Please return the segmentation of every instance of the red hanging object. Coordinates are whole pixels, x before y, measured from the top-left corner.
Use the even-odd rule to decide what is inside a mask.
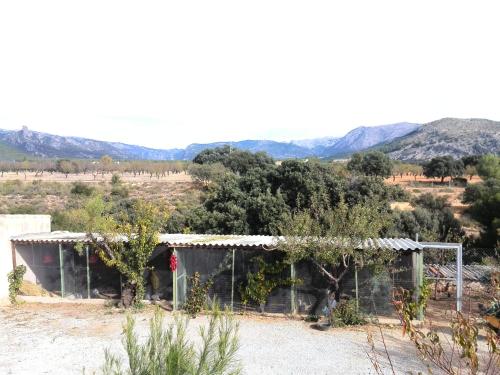
[[[177,258],[173,253],[170,258],[170,269],[173,273],[177,268]]]
[[[89,263],[92,264],[93,264],[97,263],[98,259],[96,255],[95,254],[91,254],[93,255],[90,255],[89,259]]]
[[[54,257],[52,255],[48,254],[49,255],[44,255],[42,259],[42,262],[44,265],[51,264],[54,262]]]

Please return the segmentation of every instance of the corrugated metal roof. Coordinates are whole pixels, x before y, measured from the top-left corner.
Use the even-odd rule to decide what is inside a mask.
[[[254,248],[271,249],[275,248],[279,240],[283,239],[282,237],[249,235],[221,235],[199,234],[160,234],[160,243],[173,247],[220,248],[234,247],[245,248]],[[89,242],[85,233],[79,233],[58,231],[60,232],[26,234],[17,236],[11,238],[12,241],[18,243],[64,243]],[[410,239],[390,238],[379,238],[365,240],[359,248],[366,248],[370,247],[399,250],[414,250],[423,249],[422,245]]]
[[[485,282],[489,281],[493,272],[499,271],[497,267],[482,265],[463,265],[463,279],[468,281],[472,281]],[[425,270],[426,276],[430,278],[455,279],[457,272],[457,268],[456,264],[441,265],[434,264],[430,265],[426,265]]]

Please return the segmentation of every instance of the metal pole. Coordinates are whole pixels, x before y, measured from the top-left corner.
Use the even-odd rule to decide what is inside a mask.
[[[232,265],[231,292],[231,311],[233,311],[234,307],[234,291],[235,273],[235,249],[233,249],[232,252]]]
[[[359,290],[358,277],[358,273],[357,266],[355,266],[355,290],[356,306],[356,310],[359,311]]]
[[[178,309],[177,290],[177,270],[179,261],[177,257],[177,252],[175,248],[174,247],[172,254],[172,255],[176,257],[177,261],[177,266],[173,272],[173,309],[174,311]]]
[[[417,278],[418,282],[417,291],[417,302],[420,298],[422,294],[424,273],[423,270],[424,266],[423,259],[423,252],[422,250],[417,253]],[[420,303],[419,305],[418,316],[418,320],[424,320],[424,314],[423,307]]]
[[[90,277],[89,258],[89,247],[90,246],[86,245],[86,269],[87,287],[87,297],[89,300],[91,295],[90,292]]]
[[[297,314],[297,309],[296,292],[296,288],[295,283],[292,283],[291,290],[291,310],[292,314]],[[293,262],[290,266],[291,277],[292,281],[294,281],[296,277],[296,272],[295,265]]]
[[[60,273],[61,293],[61,297],[64,298],[65,292],[64,273],[64,265],[63,254],[62,245],[63,244],[59,243],[59,257],[60,269]]]
[[[457,278],[456,282],[457,294],[457,298],[456,307],[458,312],[462,312],[462,304],[463,282],[463,270],[462,257],[463,253],[462,244],[460,244],[457,248]]]

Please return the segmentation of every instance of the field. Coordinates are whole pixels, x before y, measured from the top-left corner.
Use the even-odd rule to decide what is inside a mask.
[[[93,187],[98,191],[107,192],[111,190],[110,182],[113,174],[97,175],[96,179],[90,174],[69,174],[68,177],[60,173],[46,173],[38,176],[34,173],[21,174],[11,173],[5,173],[0,179],[0,213],[49,213],[73,207],[76,197],[70,193],[74,183],[81,182]],[[143,198],[156,201],[161,200],[173,207],[177,201],[187,194],[192,193],[196,194],[196,190],[191,178],[188,174],[182,172],[175,174],[171,174],[158,178],[145,175],[121,174],[122,184],[127,190],[130,198]]]

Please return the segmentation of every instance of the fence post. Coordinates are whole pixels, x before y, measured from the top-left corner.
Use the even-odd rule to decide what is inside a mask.
[[[89,247],[90,246],[86,245],[86,270],[87,288],[87,298],[90,299],[90,278],[89,259]]]
[[[235,249],[232,249],[232,267],[231,286],[231,311],[235,310],[234,309],[234,291],[235,273]]]
[[[297,315],[297,310],[296,291],[296,287],[294,282],[293,282],[291,286],[291,313],[295,315],[296,313]],[[295,263],[291,263],[290,268],[290,272],[292,281],[295,281],[296,275]]]
[[[60,269],[60,273],[61,293],[61,297],[64,298],[65,292],[64,273],[64,267],[63,252],[62,245],[63,244],[59,243],[59,257]]]
[[[462,308],[462,304],[463,282],[463,264],[462,259],[463,253],[462,244],[460,244],[457,248],[457,254],[456,259],[457,257],[457,279],[456,283],[457,293],[457,300],[456,307],[458,312],[461,312]]]
[[[424,273],[423,254],[423,250],[421,250],[417,252],[416,260],[417,260],[416,264],[417,268],[417,278],[416,299],[418,303],[422,293]],[[419,308],[417,313],[417,317],[420,321],[424,320],[424,315],[423,306],[419,303]]]
[[[177,273],[178,265],[179,261],[177,257],[177,252],[175,248],[174,247],[172,255],[176,258],[177,262],[177,266],[173,272],[173,309],[174,311],[178,309],[178,305],[177,292],[178,294],[177,287]]]
[[[356,264],[355,266],[355,291],[356,305],[356,309],[358,313],[359,311],[359,293],[358,276],[358,270]]]

